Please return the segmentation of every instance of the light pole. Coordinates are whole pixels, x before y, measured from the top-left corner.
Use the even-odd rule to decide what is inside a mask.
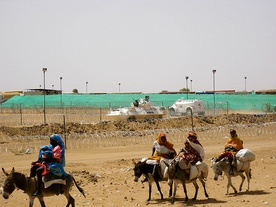
[[[60,77],[60,95],[61,93],[60,100],[62,106],[62,77]]]
[[[54,89],[54,85],[52,85],[52,89]]]
[[[244,77],[245,81],[245,93],[247,89],[246,88],[246,81],[247,77]]]
[[[188,101],[188,81],[189,77],[187,76],[185,77],[186,81],[186,87],[187,99]]]
[[[45,73],[47,72],[47,68],[43,68],[42,71],[43,71],[43,75],[44,89],[44,105],[43,103],[44,107],[44,111],[43,109],[44,117],[44,126],[46,123],[46,103],[45,94],[46,96],[45,89]]]
[[[191,85],[190,83],[191,93],[192,91],[192,78],[190,81]]]
[[[88,82],[86,82],[86,94],[88,91]]]
[[[119,94],[120,92],[120,87],[121,83],[119,83]]]
[[[215,76],[216,70],[212,70],[213,76],[213,91],[214,105],[214,116],[215,114],[216,107],[215,100],[216,102],[215,97]]]

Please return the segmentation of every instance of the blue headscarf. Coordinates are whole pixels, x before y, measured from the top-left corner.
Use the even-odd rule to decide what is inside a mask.
[[[42,160],[43,159],[42,156],[52,157],[53,156],[52,149],[52,145],[44,145],[46,146],[42,146],[40,149],[38,157],[38,160]]]
[[[57,134],[54,134],[49,137],[54,140],[55,140],[62,149],[61,162],[61,164],[64,168],[65,164],[65,146],[63,141],[61,137]]]

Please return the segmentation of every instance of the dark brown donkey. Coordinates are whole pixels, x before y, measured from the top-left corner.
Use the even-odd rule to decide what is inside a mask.
[[[153,171],[153,165],[145,163],[147,162],[145,161],[140,161],[136,163],[133,159],[134,169],[133,167],[134,173],[134,181],[137,182],[138,182],[139,178],[143,175],[145,176],[149,186],[149,195],[147,201],[151,201],[152,183],[155,182],[158,190],[160,194],[162,201],[163,199],[163,194],[162,194],[160,186],[159,181],[167,181],[167,179],[161,178],[159,173],[155,173],[155,176],[152,178],[155,180],[153,180],[149,177],[149,173],[152,173]],[[169,191],[169,197],[171,197],[172,193],[172,182],[169,186],[170,190]],[[165,165],[162,161],[160,164]],[[164,174],[163,171],[162,174]]]
[[[2,194],[5,199],[8,199],[9,197],[15,189],[16,188],[23,190],[29,197],[29,207],[33,207],[34,199],[38,198],[42,207],[46,207],[43,197],[56,195],[61,194],[62,194],[67,198],[68,202],[66,206],[66,207],[70,206],[75,207],[75,201],[73,197],[71,196],[69,192],[72,185],[74,181],[74,183],[78,189],[82,194],[85,198],[84,190],[80,187],[78,185],[75,180],[73,176],[69,174],[66,178],[66,185],[64,185],[64,188],[60,189],[60,185],[54,184],[47,188],[43,187],[42,192],[42,194],[36,197],[32,195],[36,190],[36,182],[37,182],[36,178],[27,177],[23,174],[18,172],[15,172],[14,168],[12,169],[10,173],[7,173],[3,167],[2,170],[7,177],[4,182],[3,190]]]

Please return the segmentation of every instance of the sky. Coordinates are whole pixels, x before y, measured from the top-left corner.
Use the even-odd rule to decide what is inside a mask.
[[[271,0],[57,0],[0,0],[0,91],[23,90],[44,87],[44,77],[43,68],[47,68],[45,75],[45,88],[61,90],[65,93],[71,93],[74,88],[81,93],[105,93],[132,92],[157,93],[164,90],[171,91],[177,91],[188,86],[189,90],[194,91],[222,90],[250,91],[276,88],[276,0]],[[216,69],[216,73],[211,72]]]

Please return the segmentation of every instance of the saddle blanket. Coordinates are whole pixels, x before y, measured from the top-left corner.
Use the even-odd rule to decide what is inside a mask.
[[[45,188],[47,188],[51,186],[53,184],[61,184],[66,185],[66,180],[61,178],[57,176],[46,174],[46,175],[42,177],[42,180],[44,183]]]

